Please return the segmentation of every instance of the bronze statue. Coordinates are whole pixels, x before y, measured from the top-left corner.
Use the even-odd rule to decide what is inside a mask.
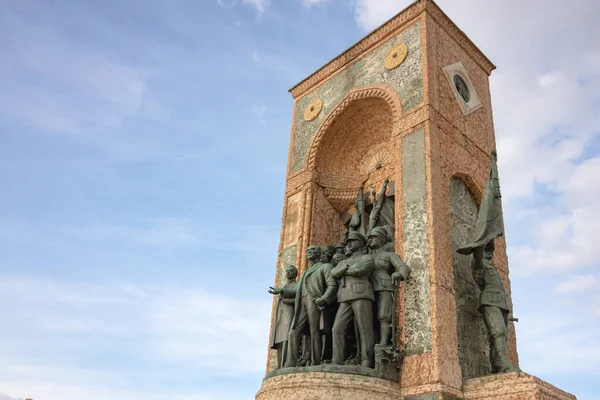
[[[340,241],[335,245],[336,253],[337,254],[339,254],[344,255],[345,253],[346,242],[344,241]]]
[[[364,204],[364,187],[360,186],[359,193],[355,201],[354,212],[349,223],[348,230],[350,232],[358,232],[365,236],[366,232],[365,223]]]
[[[273,326],[271,348],[277,351],[278,368],[281,368],[283,359],[283,351],[287,344],[290,324],[294,313],[294,304],[296,293],[297,284],[296,280],[298,273],[297,269],[294,265],[290,265],[285,268],[285,272],[287,281],[283,287],[279,288],[270,287],[268,293],[279,296],[278,301],[276,306],[275,319]]]
[[[507,354],[508,324],[508,317],[510,310],[507,297],[502,280],[498,273],[492,265],[493,254],[495,249],[494,240],[491,240],[485,247],[481,246],[473,249],[474,263],[474,268],[473,272],[474,278],[481,291],[479,301],[479,311],[482,313],[488,334],[490,343],[490,360],[493,372],[520,372],[520,369],[510,364]]]
[[[344,361],[344,334],[350,322],[354,319],[360,346],[360,357],[362,366],[371,368],[373,364],[374,352],[374,340],[372,308],[375,298],[372,286],[369,278],[374,268],[375,264],[373,255],[363,253],[366,245],[366,238],[360,232],[349,232],[346,250],[350,255],[349,259],[342,260],[331,272],[331,276],[340,281],[337,296],[339,306],[333,326],[333,359],[331,363],[341,365]]]
[[[331,264],[320,262],[321,256],[321,250],[317,245],[312,245],[307,248],[308,268],[302,275],[298,284],[296,293],[294,315],[290,328],[287,354],[285,358],[284,367],[297,367],[298,345],[299,338],[308,324],[310,335],[311,365],[317,365],[321,364],[322,342],[320,324],[321,310],[327,305],[335,301],[335,295],[337,287],[337,283],[334,278],[330,276]]]
[[[339,263],[341,261],[347,258],[343,253],[336,253],[332,258],[331,263],[333,267],[337,266]]]
[[[390,340],[392,317],[394,310],[394,303],[393,294],[397,285],[399,280],[404,280],[408,279],[409,271],[408,265],[404,263],[400,257],[394,252],[386,251],[385,246],[387,242],[387,231],[382,227],[377,227],[370,230],[368,237],[368,246],[375,262],[375,267],[372,277],[372,282],[376,297],[378,319],[380,326],[380,345],[387,345]]]
[[[494,240],[498,237],[503,235],[503,217],[497,165],[497,155],[495,149],[491,154],[491,166],[489,176],[484,191],[472,239],[470,243],[457,249],[458,253],[466,255],[473,254],[474,260],[473,276],[481,291],[479,302],[479,310],[483,316],[490,342],[490,360],[494,372],[502,372],[521,371],[509,363],[507,353],[508,325],[510,311],[506,294],[502,280],[492,264],[493,253],[495,248]]]
[[[326,263],[331,263],[333,255],[336,253],[336,249],[334,246],[330,245],[324,245],[322,249],[321,258],[321,262]]]

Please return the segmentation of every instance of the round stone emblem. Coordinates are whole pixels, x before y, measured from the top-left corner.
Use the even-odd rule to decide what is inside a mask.
[[[468,87],[465,81],[459,74],[455,74],[453,78],[454,84],[457,91],[466,104],[467,103],[468,103],[470,99],[470,92]]]
[[[307,121],[312,121],[318,116],[322,109],[323,104],[322,100],[318,98],[313,98],[310,102],[304,111],[304,120]]]
[[[406,44],[402,43],[393,47],[389,52],[385,60],[384,67],[389,70],[397,68],[404,61],[406,57],[408,52],[408,48]]]

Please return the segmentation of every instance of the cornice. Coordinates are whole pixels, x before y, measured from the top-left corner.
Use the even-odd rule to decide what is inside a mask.
[[[483,53],[470,39],[441,9],[433,0],[424,0],[426,12],[460,45],[489,76],[496,67]]]
[[[496,67],[475,45],[462,30],[458,28],[433,0],[417,0],[383,24],[368,34],[362,39],[337,56],[289,90],[295,100],[323,81],[377,45],[384,39],[391,35],[424,12],[428,13],[477,63],[489,75]]]
[[[338,70],[344,67],[378,43],[384,38],[391,34],[399,28],[419,15],[424,9],[424,0],[417,0],[385,23],[368,34],[362,39],[330,61],[318,70],[293,87],[289,91],[295,99],[302,95]]]

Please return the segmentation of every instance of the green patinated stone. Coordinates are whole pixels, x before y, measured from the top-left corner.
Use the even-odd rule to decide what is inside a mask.
[[[431,351],[431,316],[428,259],[428,241],[425,156],[425,147],[424,130],[420,129],[402,138],[402,211],[404,235],[404,260],[411,268],[411,275],[405,288],[405,355],[418,354]]]
[[[357,61],[297,102],[294,124],[294,134],[290,169],[290,173],[295,173],[306,167],[308,149],[316,131],[323,121],[351,89],[367,85],[380,84],[387,84],[398,92],[402,101],[402,108],[405,113],[423,102],[423,74],[421,50],[421,22],[415,22],[412,26],[373,50],[359,61]],[[400,66],[392,70],[385,69],[384,62],[386,56],[393,46],[400,43],[405,43],[408,47],[408,53],[406,58]],[[320,114],[312,121],[305,121],[303,117],[303,111],[313,98],[320,98],[323,102],[323,108]]]

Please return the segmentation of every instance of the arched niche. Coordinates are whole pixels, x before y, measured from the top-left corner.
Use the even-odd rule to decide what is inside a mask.
[[[395,179],[392,158],[392,138],[399,128],[401,102],[395,91],[382,85],[352,90],[330,114],[319,128],[309,150],[308,169],[315,172],[318,179],[311,228],[313,244],[337,243],[344,228],[345,218],[352,210],[360,185],[365,187],[365,204],[368,212],[371,206],[371,191],[375,190],[378,194],[385,178]],[[387,192],[393,201],[395,185],[391,184]]]
[[[489,343],[486,329],[482,316],[478,310],[480,291],[473,278],[472,271],[472,255],[467,256],[456,253],[456,249],[470,241],[476,222],[478,210],[478,203],[472,191],[475,185],[468,175],[458,174],[451,178],[449,190],[451,225],[451,242],[454,277],[459,364],[461,369],[463,379],[467,379],[486,375],[491,373],[491,367],[489,359]]]

